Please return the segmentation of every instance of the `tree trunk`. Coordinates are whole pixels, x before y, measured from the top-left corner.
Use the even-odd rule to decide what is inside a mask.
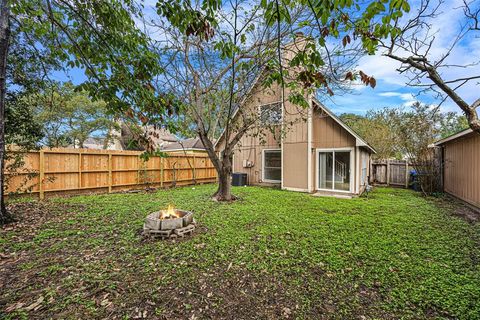
[[[13,217],[7,212],[4,201],[4,178],[5,156],[5,105],[6,83],[6,68],[10,33],[8,0],[0,0],[0,225],[13,221]]]
[[[231,201],[237,198],[231,194],[230,178],[232,171],[232,153],[231,149],[227,148],[224,149],[221,156],[218,156],[215,151],[215,147],[211,140],[208,137],[208,136],[199,123],[199,128],[200,128],[197,132],[202,142],[206,149],[208,155],[214,165],[217,172],[218,180],[218,188],[216,192],[212,195],[212,198],[217,201]]]
[[[218,188],[213,197],[216,201],[230,201],[235,200],[235,196],[233,196],[231,192],[231,188],[230,173],[224,172],[223,172],[218,175]]]

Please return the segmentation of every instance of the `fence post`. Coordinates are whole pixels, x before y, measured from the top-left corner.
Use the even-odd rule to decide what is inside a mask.
[[[137,186],[141,185],[140,184],[140,171],[141,167],[140,160],[140,156],[137,156]]]
[[[162,156],[160,159],[160,172],[161,170],[160,177],[160,184],[161,188],[163,188],[164,176],[164,159]]]
[[[112,159],[112,155],[110,152],[108,155],[108,192],[111,193],[112,191]]]
[[[386,178],[387,186],[389,186],[390,182],[390,159],[387,159],[387,166],[386,173],[387,177]]]
[[[406,170],[405,177],[405,186],[408,190],[409,183],[409,179],[408,164],[408,160],[406,160],[405,163],[405,172]]]
[[[192,165],[193,177],[194,182],[196,185],[196,160],[195,162],[196,158],[194,153],[193,155],[193,167]]]
[[[82,155],[81,150],[79,150],[78,157],[78,188],[81,189],[82,187]]]
[[[39,196],[40,200],[43,200],[44,198],[44,171],[45,173],[44,166],[44,151],[42,150],[40,150],[39,159]]]

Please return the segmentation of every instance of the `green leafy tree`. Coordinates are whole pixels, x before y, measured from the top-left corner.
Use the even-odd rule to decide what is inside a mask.
[[[411,156],[413,147],[409,146],[412,142],[408,139],[415,139],[422,147],[421,149],[427,148],[433,142],[469,127],[465,116],[452,112],[442,112],[437,108],[416,102],[411,108],[388,107],[377,110],[368,110],[365,116],[353,114],[343,114],[339,117],[355,131],[365,138],[377,151],[375,158],[380,159],[390,159],[394,158],[401,159]],[[411,126],[412,137],[407,136],[409,126]],[[420,132],[415,132],[424,130],[428,134],[422,137]],[[424,123],[420,126],[416,121]]]
[[[159,115],[168,107],[158,93],[152,90],[151,80],[161,72],[157,58],[149,49],[147,36],[136,27],[135,20],[141,13],[141,8],[134,1],[110,0],[74,1],[56,0],[0,0],[0,173],[0,223],[5,223],[11,220],[11,216],[7,213],[3,200],[4,180],[3,174],[5,154],[5,97],[7,86],[11,88],[17,78],[7,77],[7,70],[36,71],[19,64],[25,61],[9,54],[9,45],[15,42],[17,52],[21,52],[24,57],[32,57],[39,62],[36,66],[37,70],[45,71],[44,77],[48,77],[49,71],[45,66],[55,66],[84,70],[87,80],[81,85],[90,94],[107,102],[110,108],[123,112],[134,108],[155,107]],[[22,71],[16,74],[22,77]]]
[[[43,137],[42,127],[40,123],[35,120],[31,108],[21,99],[22,93],[17,92],[14,94],[8,94],[6,98],[5,125],[5,138],[6,144],[10,147],[5,156],[6,166],[6,170],[9,174],[5,179],[5,184],[7,187],[11,179],[19,175],[22,167],[24,166],[24,155],[27,151],[36,149],[40,146],[40,142]],[[27,187],[29,181],[38,174],[29,172],[28,174],[22,174],[23,180],[20,182],[19,191]]]
[[[459,115],[453,112],[449,112],[441,119],[440,130],[440,138],[444,138],[459,132],[468,128],[469,126],[467,118],[463,115]]]
[[[283,99],[297,105],[306,115],[307,98],[319,89],[326,94],[330,94],[351,79],[344,80],[349,71],[349,78],[355,78],[356,74],[350,70],[360,50],[345,51],[341,44],[328,49],[318,47],[318,32],[310,33],[312,17],[304,14],[306,6],[287,2],[249,1],[236,0],[231,2],[211,1],[175,1],[157,1],[157,9],[160,19],[153,19],[152,28],[159,29],[154,32],[165,36],[153,46],[165,62],[165,76],[156,83],[160,87],[167,87],[181,102],[182,107],[177,119],[192,125],[187,128],[196,133],[202,141],[217,171],[219,183],[214,199],[228,201],[234,198],[230,190],[230,175],[232,171],[232,158],[234,147],[248,131],[258,124],[258,112],[240,107],[256,79],[260,79],[260,87],[254,89],[268,91],[271,87],[282,92]],[[374,79],[362,73],[364,82],[374,86]],[[214,144],[219,132],[223,132],[220,143]],[[283,124],[281,131],[288,129],[288,123]],[[325,59],[327,49],[330,53]],[[325,60],[329,65],[326,69]],[[296,31],[302,31],[302,36]]]
[[[397,158],[401,156],[396,147],[395,141],[394,132],[388,122],[388,117],[384,117],[382,113],[378,113],[373,111],[369,111],[366,116],[362,116],[353,114],[344,114],[340,115],[341,120],[344,122],[373,146],[377,152],[374,156],[377,159],[384,159]],[[390,110],[386,109],[384,110],[388,112]]]
[[[261,5],[269,12],[266,17],[274,14],[275,20],[289,23],[289,7],[304,6],[315,16],[312,24],[320,34],[317,47],[325,46],[327,37],[332,41],[341,40],[344,46],[361,42],[363,48],[367,54],[378,53],[400,63],[399,72],[410,77],[407,85],[420,88],[433,93],[439,98],[440,104],[449,99],[463,112],[471,129],[480,133],[480,121],[477,110],[480,105],[480,98],[470,101],[460,93],[459,89],[467,84],[477,85],[480,78],[477,67],[480,62],[478,55],[462,59],[454,58],[452,53],[463,47],[465,43],[477,41],[480,30],[480,2],[465,0],[452,7],[452,1],[430,0],[415,2],[415,7],[411,8],[409,0],[336,1],[292,0],[264,0]],[[460,10],[464,16],[463,22],[449,25],[450,38],[446,46],[436,34],[443,31],[434,29],[435,20],[448,19],[447,15],[452,10]],[[347,73],[346,78],[354,80],[357,74],[363,82],[372,84],[372,78],[362,73]],[[325,61],[319,61],[321,65]]]
[[[75,87],[70,83],[64,84],[55,84],[42,92],[33,94],[23,98],[24,103],[29,105],[36,121],[42,124],[45,140],[45,144],[50,147],[65,147],[72,144],[76,147],[83,148],[85,140],[93,135],[100,135],[105,138],[114,129],[118,129],[114,120],[113,114],[108,114],[107,105],[103,100],[92,101],[86,91],[75,91]]]

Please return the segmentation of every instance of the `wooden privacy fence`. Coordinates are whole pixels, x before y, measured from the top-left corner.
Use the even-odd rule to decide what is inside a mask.
[[[370,182],[374,184],[381,184],[398,186],[402,186],[408,188],[409,180],[409,172],[411,167],[406,160],[378,160],[376,161],[372,161],[372,164]]]
[[[198,183],[214,182],[216,178],[216,171],[207,155],[203,154],[171,154],[167,157],[152,156],[147,162],[139,156],[143,153],[139,151],[124,151],[77,149],[44,149],[23,154],[24,167],[11,172],[6,172],[8,183],[6,193],[30,193],[37,194],[41,200],[47,194],[62,193],[109,192],[150,187],[168,187],[174,185],[184,185]]]

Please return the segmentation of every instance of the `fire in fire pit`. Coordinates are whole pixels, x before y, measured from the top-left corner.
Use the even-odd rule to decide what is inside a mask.
[[[184,237],[184,236],[192,233],[195,228],[195,222],[192,212],[176,209],[169,205],[167,210],[162,210],[149,214],[146,218],[144,225],[144,235],[157,236],[163,239],[169,238]]]

